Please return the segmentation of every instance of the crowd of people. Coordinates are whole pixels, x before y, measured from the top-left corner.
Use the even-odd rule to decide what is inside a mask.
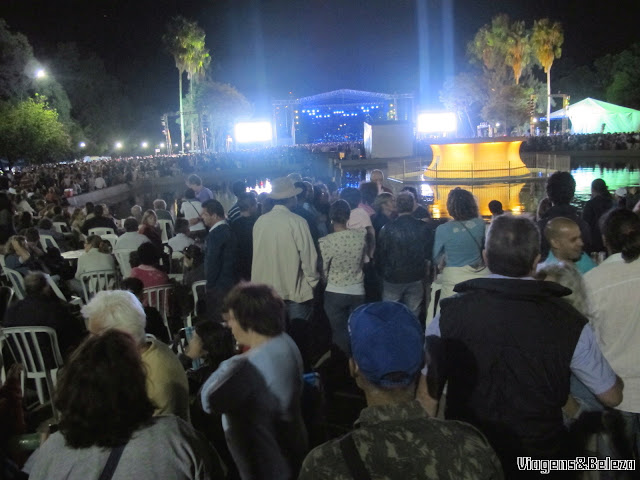
[[[524,470],[520,458],[550,462],[564,470],[580,470],[559,462],[586,456],[638,461],[639,368],[635,352],[640,344],[640,319],[632,296],[640,281],[640,218],[633,205],[621,206],[601,178],[592,183],[592,197],[581,212],[571,205],[576,183],[569,172],[556,172],[547,179],[546,196],[534,218],[503,212],[499,201],[491,202],[492,219],[484,222],[473,194],[459,187],[451,190],[446,203],[451,220],[433,220],[412,186],[392,193],[381,171],[373,170],[367,182],[337,190],[296,173],[273,180],[271,193],[256,194],[242,180],[231,185],[236,202],[227,210],[196,174],[187,177],[184,201],[174,213],[158,198],[151,210],[132,209],[131,216],[118,222],[103,205],[89,205],[70,214],[51,196],[36,223],[0,211],[6,266],[24,276],[25,297],[8,309],[2,326],[46,325],[56,329],[65,364],[52,401],[60,416],[57,427],[19,470],[21,459],[7,454],[6,442],[0,448],[15,478],[97,478],[107,472],[114,478],[344,479],[351,478],[523,478],[537,472]],[[106,270],[125,280],[92,285],[96,292],[79,311],[52,294],[50,277],[73,293],[82,287],[83,274]],[[339,405],[337,392],[346,390],[367,405],[351,419],[359,428],[330,433],[323,418]],[[143,289],[177,282],[167,323],[148,302]],[[55,233],[72,248],[84,245],[75,271],[38,240]],[[0,419],[8,408],[22,416],[12,368],[7,377],[8,402],[0,403]],[[197,280],[205,284],[199,303],[184,308],[183,303]],[[186,349],[179,331],[188,312],[196,315]],[[181,254],[181,279],[172,279],[174,252]],[[623,478],[624,472],[600,472],[602,478]],[[12,208],[8,195],[0,192],[0,201]],[[590,435],[597,439],[595,446],[585,443]],[[89,232],[96,227],[112,233]]]
[[[581,151],[604,150],[636,150],[640,148],[640,133],[636,132],[630,132],[628,133],[584,134],[559,134],[547,136],[528,136],[522,145],[522,151]]]

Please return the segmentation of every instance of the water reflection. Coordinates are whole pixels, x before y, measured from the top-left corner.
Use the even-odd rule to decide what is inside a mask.
[[[433,197],[433,202],[430,207],[432,215],[436,218],[448,216],[446,203],[449,192],[457,186],[471,191],[478,201],[481,216],[491,216],[487,204],[492,200],[497,200],[501,202],[505,211],[510,211],[516,214],[523,213],[535,213],[540,200],[546,196],[545,179],[532,179],[522,180],[518,179],[512,183],[506,182],[480,184],[462,183],[453,185],[449,184],[440,184],[436,181],[422,184],[419,189],[424,196]],[[576,183],[576,192],[573,204],[580,208],[590,197],[591,182],[598,178],[603,178],[612,192],[619,188],[640,185],[640,169],[603,169],[597,168],[578,168],[571,171]]]

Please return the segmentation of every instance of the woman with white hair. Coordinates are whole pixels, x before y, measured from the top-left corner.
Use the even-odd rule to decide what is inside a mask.
[[[132,336],[137,344],[147,371],[147,392],[149,397],[156,406],[155,415],[174,414],[188,421],[189,417],[189,405],[187,377],[176,355],[171,351],[169,347],[154,337],[145,335],[146,316],[143,306],[133,293],[121,290],[101,291],[82,309],[82,313],[87,321],[87,327],[90,333],[98,335],[111,329],[123,331]]]

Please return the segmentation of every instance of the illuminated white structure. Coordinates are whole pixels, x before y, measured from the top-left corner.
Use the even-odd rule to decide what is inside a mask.
[[[271,122],[266,121],[259,122],[243,122],[235,124],[235,139],[237,143],[258,143],[271,142],[273,134]]]
[[[455,132],[457,129],[457,121],[455,113],[451,112],[423,112],[418,115],[416,128],[418,133],[446,133]]]

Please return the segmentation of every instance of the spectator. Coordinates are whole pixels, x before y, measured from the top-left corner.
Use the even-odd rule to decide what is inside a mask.
[[[575,194],[575,181],[572,175],[568,172],[561,172],[559,171],[554,173],[548,178],[546,186],[547,195],[553,206],[545,212],[538,221],[538,225],[540,232],[544,232],[547,222],[553,218],[558,217],[564,217],[572,220],[577,223],[580,229],[584,246],[584,250],[588,253],[592,252],[589,225],[579,217],[576,207],[569,205]],[[542,236],[541,250],[542,260],[546,259],[549,249],[548,241]]]
[[[582,274],[584,274],[596,266],[592,259],[583,251],[583,243],[581,233],[578,225],[572,220],[562,217],[555,217],[548,222],[545,228],[544,234],[550,246],[550,251],[543,265],[564,262],[574,267]]]
[[[239,216],[231,225],[233,231],[237,242],[236,255],[236,267],[239,279],[247,281],[251,280],[251,268],[253,253],[253,228],[257,219],[257,201],[254,195],[247,193],[241,193],[238,197],[237,205],[239,210]]]
[[[430,220],[431,216],[427,208],[419,203],[420,197],[415,187],[411,186],[404,186],[401,191],[407,191],[411,192],[416,200],[414,210],[412,216],[420,220]]]
[[[319,280],[317,268],[317,254],[307,222],[290,210],[298,203],[296,197],[303,189],[295,187],[289,177],[273,179],[271,192],[269,196],[274,202],[273,210],[259,217],[253,229],[253,245],[254,251],[251,275],[252,281],[271,285],[286,303],[289,317],[293,329],[297,330],[293,335],[305,351],[309,341],[309,322],[313,310],[312,302],[315,288]]]
[[[359,189],[361,193],[361,201],[358,207],[363,209],[371,218],[375,213],[373,206],[375,199],[378,194],[378,187],[376,183],[372,182],[364,182],[360,184]]]
[[[364,228],[367,232],[367,257],[365,260],[366,264],[373,257],[373,253],[375,249],[375,232],[369,215],[363,208],[359,207],[362,198],[360,190],[350,187],[348,187],[343,189],[339,197],[347,202],[351,209],[350,217],[346,227],[353,229],[360,229]]]
[[[444,384],[448,381],[445,418],[470,422],[485,434],[500,458],[506,478],[518,478],[516,458],[524,456],[545,459],[568,458],[572,453],[568,435],[563,424],[561,410],[568,398],[570,372],[574,373],[606,406],[618,405],[622,398],[622,384],[596,346],[593,332],[582,315],[560,298],[570,293],[568,289],[551,282],[530,281],[539,260],[539,233],[534,223],[523,217],[502,216],[493,220],[488,233],[485,256],[492,276],[488,278],[477,278],[458,284],[455,289],[458,295],[442,301],[441,312],[426,328],[426,346],[428,362],[419,385],[418,396],[430,414],[435,415]]]
[[[188,178],[186,183],[187,187],[193,190],[195,194],[195,198],[202,204],[207,200],[211,200],[215,198],[211,190],[203,186],[201,178],[197,175],[193,174],[188,177]]]
[[[319,244],[323,263],[323,276],[327,282],[324,298],[324,308],[331,326],[333,344],[348,356],[350,352],[348,330],[348,318],[352,311],[364,302],[364,278],[363,267],[366,243],[365,238],[366,230],[347,229],[346,225],[350,215],[350,209],[348,203],[343,200],[338,200],[331,205],[330,216],[334,232],[321,239]]]
[[[501,202],[497,200],[493,200],[489,202],[488,207],[490,212],[492,216],[492,220],[496,218],[496,217],[505,213],[503,209],[503,206]]]
[[[8,195],[4,192],[0,192],[0,243],[6,243],[10,237],[16,234],[13,222],[13,218],[14,212],[12,203]]]
[[[172,252],[183,252],[185,248],[196,243],[193,239],[188,236],[189,232],[189,225],[188,221],[184,218],[177,218],[175,225],[175,229],[176,235],[169,239],[167,243],[172,250]]]
[[[70,312],[68,305],[53,294],[47,276],[42,272],[34,272],[26,275],[24,282],[26,295],[24,299],[12,304],[8,309],[5,318],[4,327],[40,326],[53,328],[56,332],[59,349],[65,359],[80,343],[87,333],[84,323]],[[48,350],[48,343],[42,342],[46,346]]]
[[[372,224],[374,228],[376,239],[377,240],[379,236],[379,233],[383,226],[395,218],[397,213],[395,197],[390,193],[383,192],[378,195],[375,200],[373,206],[375,213],[372,218]]]
[[[114,251],[123,250],[134,250],[144,243],[150,242],[150,238],[138,232],[139,225],[137,221],[134,217],[130,217],[124,220],[124,227],[125,231],[116,241]]]
[[[230,224],[232,225],[240,216],[240,211],[238,203],[241,195],[246,194],[247,184],[243,181],[237,181],[232,184],[232,192],[235,196],[237,200],[235,204],[229,209],[227,217]]]
[[[144,310],[146,317],[145,332],[154,336],[167,344],[171,341],[167,328],[165,325],[162,317],[156,308],[148,306],[144,306]],[[123,279],[120,283],[120,288],[123,290],[128,291],[134,294],[138,300],[142,303],[144,298],[144,286],[141,279],[131,277]]]
[[[435,478],[458,478],[491,479],[502,478],[501,466],[495,453],[485,438],[473,426],[459,422],[446,422],[429,417],[414,397],[415,384],[423,363],[423,335],[418,321],[406,307],[397,303],[381,302],[361,306],[351,315],[349,323],[352,351],[349,368],[359,388],[364,391],[368,406],[359,414],[358,428],[339,439],[330,441],[312,450],[304,461],[299,479],[304,480],[336,478],[353,478],[353,464],[357,463],[367,474],[361,478],[401,478],[412,479]],[[351,458],[344,455],[345,451],[353,452]]]
[[[152,243],[142,243],[137,250],[137,256],[140,264],[132,269],[130,276],[139,279],[143,282],[144,288],[149,288],[169,284],[170,282],[168,275],[157,267],[160,257],[156,249]]]
[[[157,250],[159,254],[163,251],[161,231],[157,223],[157,216],[153,210],[146,210],[143,216],[137,233],[139,233],[147,237],[151,243]]]
[[[65,236],[61,233],[53,229],[53,224],[51,220],[47,218],[42,218],[38,223],[38,231],[39,235],[47,235],[51,236],[55,240],[61,251],[66,251],[68,249]]]
[[[70,282],[71,288],[80,295],[83,295],[82,278],[83,274],[99,271],[108,271],[113,273],[113,277],[115,280],[116,268],[114,257],[109,253],[108,246],[109,244],[96,235],[91,235],[87,237],[84,247],[85,252],[78,258],[77,267],[75,274],[75,281]],[[106,285],[100,285],[100,288],[106,288]]]
[[[141,222],[143,213],[142,207],[138,205],[134,205],[130,210],[131,216],[137,220],[138,224]]]
[[[225,308],[229,313],[228,323],[235,338],[238,342],[249,347],[247,352],[224,361],[205,383],[200,394],[205,412],[218,412],[223,414],[223,423],[228,445],[242,479],[290,479],[296,477],[307,447],[306,434],[301,412],[300,398],[302,391],[302,360],[296,345],[284,331],[285,306],[283,301],[269,286],[250,284],[237,285],[229,294],[225,301]]]
[[[485,232],[485,223],[479,216],[478,207],[473,195],[468,191],[457,187],[449,192],[447,203],[447,210],[452,217],[451,221],[440,225],[436,228],[432,259],[433,263],[441,272],[433,284],[427,316],[427,324],[439,310],[439,303],[435,301],[440,290],[439,300],[452,296],[456,284],[469,279],[486,276],[487,273],[482,254]]]
[[[386,192],[387,193],[392,193],[391,189],[383,185],[384,181],[384,175],[382,171],[378,169],[375,169],[371,171],[370,177],[370,181],[376,184],[378,188],[378,194]]]
[[[304,182],[300,181],[294,183],[295,188],[299,188],[300,192],[296,197],[296,204],[291,208],[291,212],[295,213],[305,219],[309,228],[316,250],[318,250],[318,244],[319,234],[317,220],[317,216],[310,210],[304,206],[307,202],[307,191],[308,185]]]
[[[153,201],[153,207],[156,214],[158,220],[167,220],[173,222],[173,217],[170,211],[167,210],[167,205],[165,201],[161,199],[157,199]]]
[[[591,185],[591,199],[586,202],[583,209],[582,218],[587,224],[590,230],[590,235],[592,243],[592,249],[596,252],[605,251],[599,226],[599,221],[603,214],[613,207],[613,200],[606,183],[603,179],[595,179]]]
[[[31,271],[43,271],[44,267],[41,262],[37,259],[35,254],[32,254],[27,244],[26,237],[15,235],[8,240],[5,246],[5,266],[10,269],[14,270],[25,276]]]
[[[183,201],[180,210],[186,220],[188,220],[191,234],[199,238],[205,238],[207,231],[201,217],[202,209],[202,205],[195,197],[195,192],[189,188],[185,192]]]
[[[104,207],[101,205],[95,205],[93,211],[94,217],[86,219],[81,229],[83,234],[86,236],[89,230],[95,228],[108,228],[112,229],[114,233],[118,230],[113,220],[104,216]]]
[[[237,273],[235,269],[236,253],[236,241],[233,231],[226,221],[223,206],[216,200],[207,200],[202,206],[202,218],[209,231],[206,238],[204,266],[206,282],[207,313],[210,319],[216,321],[222,321],[220,308],[224,297],[235,283]]]
[[[608,212],[602,217],[600,226],[609,257],[600,265],[587,273],[584,277],[593,314],[591,319],[599,346],[615,371],[619,373],[624,381],[625,387],[622,402],[616,407],[617,417],[623,418],[625,442],[633,453],[634,458],[638,458],[637,427],[640,408],[640,366],[637,361],[636,353],[640,342],[640,311],[637,307],[636,295],[640,286],[640,219],[633,213],[626,209],[617,208]],[[621,458],[618,451],[615,458]]]
[[[66,478],[71,480],[97,478],[108,462],[115,460],[113,479],[149,479],[168,478],[186,480],[223,478],[224,474],[216,453],[198,433],[186,422],[173,416],[152,417],[154,410],[153,398],[145,392],[146,364],[141,360],[134,341],[125,333],[113,330],[89,338],[74,354],[62,373],[54,401],[55,406],[60,412],[60,431],[53,434],[36,452],[30,472],[30,478],[37,479]]]
[[[398,194],[396,202],[398,214],[398,218],[386,224],[381,230],[376,257],[376,266],[383,281],[382,298],[386,301],[402,302],[418,317],[424,298],[425,287],[424,283],[430,260],[430,255],[433,248],[433,233],[426,223],[413,217],[415,198],[410,192],[402,192]]]
[[[194,244],[186,248],[183,252],[184,256],[183,260],[183,264],[185,268],[185,272],[183,278],[183,284],[189,287],[195,282],[198,281],[205,280],[204,259],[204,254],[202,250],[198,245]]]
[[[82,312],[86,320],[89,332],[94,335],[99,335],[109,330],[119,330],[132,336],[137,345],[145,368],[147,372],[146,389],[149,398],[155,406],[154,415],[162,415],[171,414],[176,415],[189,422],[189,411],[188,386],[185,373],[178,359],[168,346],[157,339],[145,336],[145,327],[146,317],[143,307],[135,295],[130,292],[119,290],[98,292],[88,304],[83,307]]]

